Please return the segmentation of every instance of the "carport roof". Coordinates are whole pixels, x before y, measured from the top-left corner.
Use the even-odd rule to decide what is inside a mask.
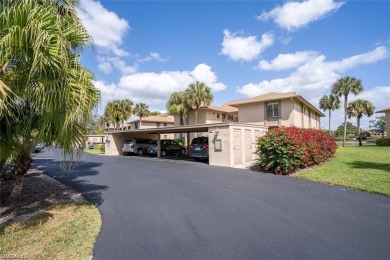
[[[125,133],[144,133],[151,134],[172,133],[176,133],[199,132],[208,132],[208,129],[214,127],[218,127],[234,125],[239,126],[247,126],[263,128],[267,128],[268,127],[256,124],[252,124],[232,122],[227,122],[229,123],[216,123],[212,124],[190,125],[186,125],[170,127],[150,128],[146,129],[128,130],[112,130],[105,132],[106,134]]]

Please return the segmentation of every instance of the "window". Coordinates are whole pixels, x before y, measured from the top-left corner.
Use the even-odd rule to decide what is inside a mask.
[[[226,118],[226,114],[222,114],[222,120],[225,120]]]
[[[270,118],[275,118],[279,117],[279,110],[278,108],[279,104],[277,103],[268,103],[267,106],[267,117]]]
[[[157,129],[159,126],[160,128],[160,123],[158,121],[156,124]]]
[[[167,126],[167,123],[164,123],[164,126]]]
[[[219,119],[220,118],[220,114],[217,114],[217,118]]]
[[[138,129],[138,122],[135,122],[135,129]]]

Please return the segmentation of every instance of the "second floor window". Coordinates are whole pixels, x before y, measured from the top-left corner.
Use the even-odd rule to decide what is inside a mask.
[[[270,118],[275,118],[279,117],[279,107],[278,109],[279,104],[277,103],[268,103],[267,106],[267,117]]]
[[[160,127],[160,123],[158,121],[156,124],[156,127]]]

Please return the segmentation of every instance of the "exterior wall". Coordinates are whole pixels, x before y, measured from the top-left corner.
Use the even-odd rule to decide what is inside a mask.
[[[206,110],[200,109],[199,111],[198,109],[197,124],[205,124],[206,122]],[[189,125],[194,125],[195,123],[195,111],[192,111],[187,114]]]
[[[386,123],[385,129],[386,133],[386,135],[389,139],[390,135],[390,111],[386,111],[385,113]]]
[[[174,126],[180,126],[181,118],[180,120],[180,115],[176,114],[178,115],[174,115]]]
[[[233,167],[246,167],[254,164],[258,156],[254,153],[257,149],[257,138],[266,134],[269,128],[262,126],[258,126],[250,125],[252,126],[236,124],[238,125],[232,125],[221,127],[219,128],[219,132],[217,133],[214,128],[209,128],[209,134],[208,132],[209,142],[209,164],[211,165]],[[235,162],[234,143],[234,129],[239,130],[240,134],[240,141],[241,150],[240,148],[241,160],[237,163]],[[215,149],[215,144],[217,140],[220,140],[222,144],[222,149],[220,150]],[[245,132],[250,130],[250,138],[249,143],[247,142]],[[246,149],[246,143],[250,146],[248,150]],[[248,155],[248,151],[250,154]]]
[[[87,135],[86,138],[86,143],[104,143],[105,141],[105,135]]]
[[[295,103],[290,99],[283,99],[281,101],[280,116],[281,114],[280,120],[281,118],[280,122],[282,126],[294,126],[295,124],[295,116],[294,109]]]
[[[243,123],[257,123],[264,126],[265,122],[264,118],[265,114],[264,104],[263,102],[261,103],[257,103],[242,105],[238,107],[238,122]]]
[[[230,156],[230,151],[232,148],[230,142],[230,128],[229,126],[219,127],[219,132],[217,133],[216,134],[215,129],[209,128],[209,134],[208,132],[209,142],[209,164],[212,165],[222,166],[226,166],[230,167],[231,165],[230,159],[231,155]],[[221,140],[222,145],[222,149],[220,150],[216,150],[215,147],[215,141],[217,140]]]
[[[320,129],[320,116],[313,110],[303,104],[303,103],[295,101],[294,108],[294,116],[295,126],[303,128],[307,128]],[[302,112],[304,108],[304,113],[302,113]]]

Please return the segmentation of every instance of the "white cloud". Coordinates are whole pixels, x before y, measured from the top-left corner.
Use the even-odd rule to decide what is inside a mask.
[[[77,10],[78,15],[86,28],[93,38],[95,44],[102,52],[111,53],[117,56],[126,56],[130,53],[121,48],[123,41],[123,39],[130,28],[129,24],[125,19],[121,18],[115,13],[104,8],[101,3],[91,0],[80,0],[79,6]]]
[[[169,57],[165,58],[161,57],[161,55],[157,52],[151,52],[147,57],[143,58],[136,59],[138,60],[136,61],[140,63],[147,62],[152,60],[156,60],[160,62],[167,62],[169,59]]]
[[[211,67],[205,64],[199,64],[191,71],[165,71],[158,73],[137,73],[121,77],[118,84],[107,84],[101,81],[94,81],[95,86],[101,90],[102,103],[101,104],[103,110],[105,105],[109,100],[116,99],[130,98],[134,102],[143,102],[155,106],[159,104],[165,104],[172,92],[184,90],[188,85],[198,80],[203,82],[212,89],[213,92],[223,90],[227,87],[223,83],[219,82],[215,73],[211,69]]]
[[[259,63],[258,68],[262,70],[276,70],[276,71],[288,69],[295,68],[315,58],[319,55],[317,52],[311,51],[299,51],[299,52],[284,54],[280,54],[273,60],[269,62],[265,60],[261,60]]]
[[[257,36],[241,36],[237,33],[231,33],[228,29],[223,30],[224,36],[222,44],[222,54],[227,56],[231,59],[235,61],[249,61],[254,59],[258,57],[267,47],[271,46],[274,42],[274,37],[271,33],[267,33],[263,34],[260,41],[257,38]]]
[[[135,63],[131,66],[127,65],[125,61],[118,57],[117,57],[98,56],[97,58],[99,63],[98,66],[99,69],[106,74],[110,74],[112,72],[114,68],[120,71],[122,75],[127,75],[135,73],[137,71],[138,65],[139,64]]]
[[[110,62],[106,61],[100,61],[98,65],[98,69],[105,73],[105,74],[109,74],[111,73],[113,69]]]
[[[250,83],[238,88],[237,91],[242,94],[249,97],[271,92],[277,92],[294,91],[303,95],[308,99],[315,98],[325,93],[337,79],[341,77],[341,73],[347,70],[363,64],[373,63],[386,58],[390,55],[386,47],[380,46],[372,51],[346,58],[339,61],[328,62],[324,55],[319,55],[312,59],[308,59],[308,61],[300,66],[286,77],[269,80],[265,80],[258,83]],[[272,65],[276,67],[272,61],[264,64]]]
[[[303,27],[312,22],[323,18],[330,13],[335,11],[341,7],[345,3],[341,2],[336,2],[332,0],[305,0],[307,1],[296,2],[298,1],[288,2],[281,6],[275,8],[268,12],[264,12],[257,18],[264,21],[266,21],[271,19],[281,27],[289,31],[293,31],[299,28]]]

